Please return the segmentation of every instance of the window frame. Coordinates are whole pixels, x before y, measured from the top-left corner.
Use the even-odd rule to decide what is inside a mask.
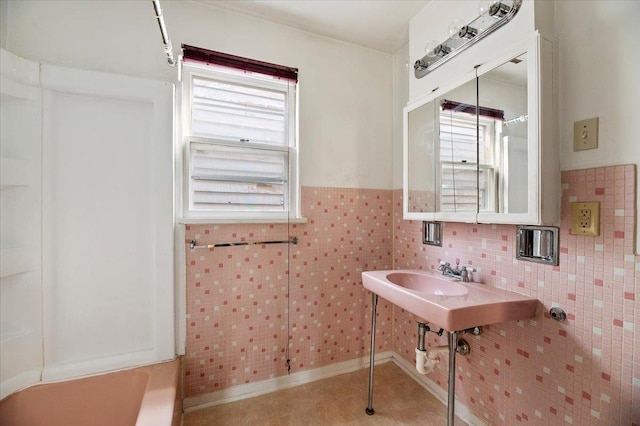
[[[181,61],[180,69],[181,75],[176,106],[178,121],[176,141],[176,208],[181,223],[268,223],[301,222],[307,221],[301,216],[300,203],[298,130],[299,104],[299,83],[262,74],[215,65]],[[288,172],[287,189],[285,193],[285,209],[280,211],[242,210],[196,210],[191,207],[191,143],[203,143],[218,146],[226,146],[284,152],[288,153]],[[285,145],[274,145],[246,142],[227,141],[192,135],[192,90],[194,77],[214,80],[277,91],[285,93],[287,105],[286,110],[286,128]]]

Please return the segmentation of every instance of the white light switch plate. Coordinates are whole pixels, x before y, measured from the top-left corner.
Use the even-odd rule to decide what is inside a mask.
[[[580,121],[574,122],[574,151],[593,149],[598,147],[599,117],[595,117],[593,118],[587,119]]]

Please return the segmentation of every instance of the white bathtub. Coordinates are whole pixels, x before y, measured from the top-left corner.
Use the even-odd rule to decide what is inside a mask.
[[[49,384],[36,385],[9,396],[0,402],[0,424],[4,426],[82,426],[86,425],[103,426],[179,426],[181,418],[180,359],[173,361],[85,378]]]

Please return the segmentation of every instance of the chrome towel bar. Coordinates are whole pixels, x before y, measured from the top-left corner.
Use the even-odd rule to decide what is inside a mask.
[[[220,243],[205,245],[197,245],[196,240],[190,240],[190,249],[196,249],[206,248],[208,249],[220,247],[242,246],[255,245],[283,244],[291,244],[298,245],[298,237],[293,237],[292,239],[288,240],[265,241],[247,242],[230,242]]]

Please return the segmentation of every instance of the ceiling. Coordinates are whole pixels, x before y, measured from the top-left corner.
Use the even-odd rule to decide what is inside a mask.
[[[408,40],[408,26],[410,19],[427,4],[430,0],[196,0],[197,2],[237,12],[320,35],[392,54],[396,53]]]

